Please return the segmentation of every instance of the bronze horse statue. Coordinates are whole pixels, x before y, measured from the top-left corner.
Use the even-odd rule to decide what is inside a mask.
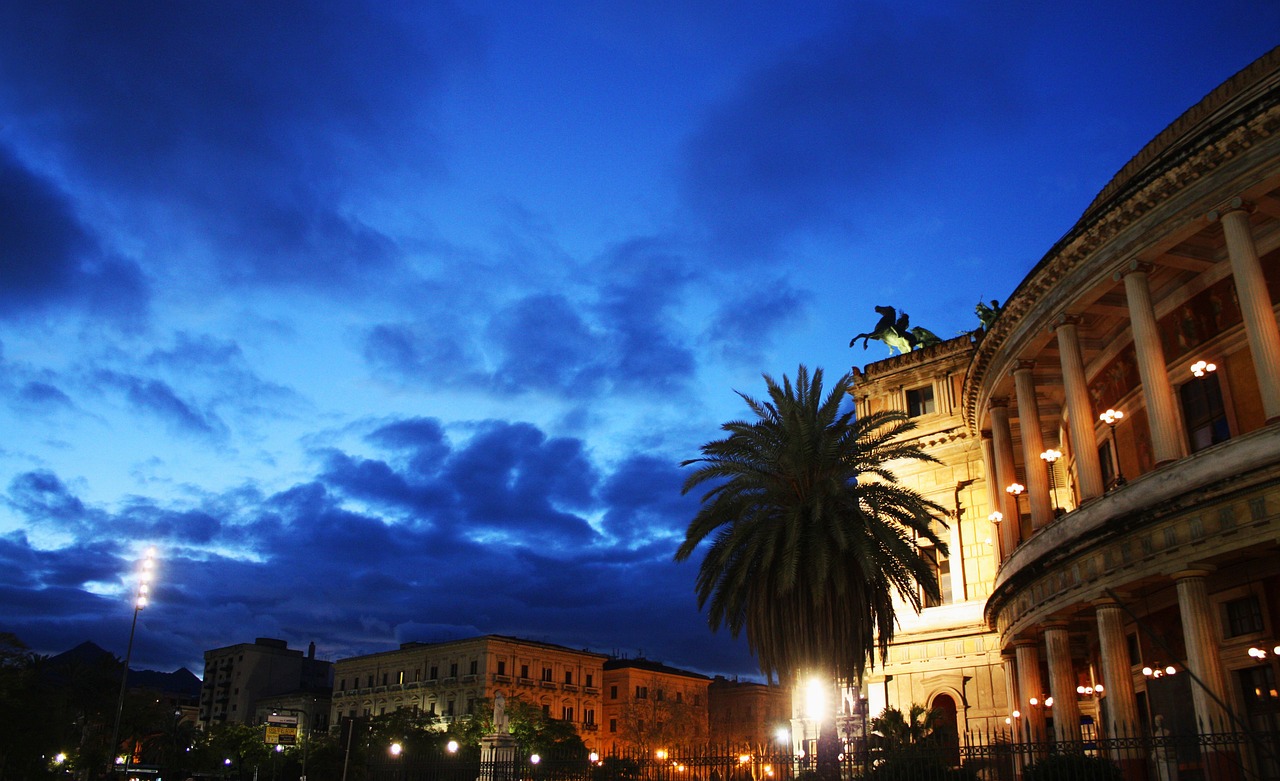
[[[874,339],[887,345],[892,352],[895,348],[900,353],[906,353],[916,349],[940,343],[940,339],[929,330],[919,326],[911,327],[909,323],[909,316],[904,312],[899,316],[895,308],[890,306],[876,306],[874,310],[882,316],[871,333],[860,333],[852,339],[849,346],[853,347],[859,338],[863,340],[863,349],[867,349],[869,340]]]

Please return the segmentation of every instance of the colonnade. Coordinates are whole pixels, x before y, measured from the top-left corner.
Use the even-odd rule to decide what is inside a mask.
[[[1008,558],[1022,541],[1054,520],[1054,503],[1050,501],[1050,465],[1039,457],[1043,448],[1041,418],[1031,357],[1014,361],[1012,372],[1022,452],[1022,471],[1029,500],[1030,530],[1020,529],[1019,497],[1007,495],[1003,489],[1019,480],[1007,396],[993,395],[985,401],[992,446],[983,449],[988,473],[996,476],[992,520],[1000,523],[1000,560]],[[1221,221],[1248,345],[1267,423],[1280,420],[1280,332],[1249,222],[1250,204],[1238,198],[1205,216],[1209,222]],[[1133,259],[1112,277],[1123,284],[1132,339],[1155,465],[1159,467],[1188,455],[1187,439],[1161,341],[1149,281],[1151,264]],[[1065,312],[1051,325],[1056,335],[1064,397],[1063,416],[1070,438],[1078,505],[1100,497],[1106,491],[1098,452],[1097,423],[1088,389],[1078,329],[1080,316]]]

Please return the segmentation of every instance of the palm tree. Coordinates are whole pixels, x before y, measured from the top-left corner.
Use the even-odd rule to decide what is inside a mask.
[[[895,631],[895,594],[917,611],[922,607],[921,591],[937,599],[937,581],[917,542],[925,539],[945,553],[932,521],[941,519],[943,508],[898,483],[888,464],[900,460],[935,461],[920,448],[901,439],[915,424],[900,412],[881,412],[861,418],[840,409],[853,380],[849,374],[838,379],[824,398],[822,369],[810,372],[801,364],[794,384],[784,375],[781,385],[765,374],[768,402],[739,393],[757,419],[722,424],[727,436],[701,446],[702,457],[683,462],[698,467],[684,482],[683,493],[710,484],[674,558],[686,561],[704,541],[710,540],[695,583],[700,608],[707,607],[711,630],[727,627],[734,638],[745,630],[748,646],[766,676],[792,680],[802,672],[816,672],[849,682],[859,681],[878,649],[882,661]],[[834,755],[821,744],[834,745],[835,735],[825,730],[819,748],[819,772],[827,776],[834,768]]]

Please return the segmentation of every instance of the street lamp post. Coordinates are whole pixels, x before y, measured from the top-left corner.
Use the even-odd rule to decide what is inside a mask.
[[[1109,426],[1111,437],[1112,450],[1117,474],[1115,485],[1118,486],[1124,485],[1126,481],[1123,475],[1115,434],[1115,427],[1118,421],[1124,418],[1124,414],[1121,410],[1109,409],[1099,415],[1099,420]]]
[[[1040,454],[1041,459],[1046,462],[1050,479],[1052,493],[1054,506],[1054,515],[1056,518],[1061,508],[1059,507],[1056,495],[1056,484],[1055,465],[1057,460],[1061,459],[1063,454],[1055,449],[1049,449]]]
[[[1015,503],[1015,507],[1017,518],[1020,522],[1021,516],[1021,511],[1019,501],[1020,497],[1025,490],[1025,486],[1019,483],[1015,482],[1006,487],[1006,492],[1013,496]]]
[[[141,563],[138,574],[138,584],[134,601],[134,609],[119,693],[117,711],[114,724],[110,753],[112,764],[109,770],[114,772],[114,759],[119,746],[120,729],[132,651],[135,636],[138,614],[148,603],[150,592],[150,583],[154,573],[156,551],[154,547],[149,547]],[[132,748],[125,753],[124,772],[127,777],[128,764],[132,754]]]

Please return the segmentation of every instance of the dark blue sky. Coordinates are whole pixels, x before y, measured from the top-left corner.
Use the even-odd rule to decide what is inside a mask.
[[[845,346],[875,321],[874,305],[895,305],[945,338],[975,326],[974,303],[1006,295],[1127,160],[1186,107],[1278,42],[1280,4],[1256,3],[550,3],[51,3],[17,0],[0,4],[0,605],[0,625],[44,653],[92,640],[123,656],[129,621],[129,576],[141,548],[154,543],[163,557],[154,605],[143,612],[134,658],[138,666],[199,671],[204,649],[274,635],[333,659],[413,641],[495,632],[653,658],[710,673],[752,673],[743,644],[708,632],[691,591],[697,565],[670,561],[697,499],[679,496],[680,463],[744,409],[732,390],[760,393],[762,372],[780,375],[803,363],[837,374],[888,353]]]

